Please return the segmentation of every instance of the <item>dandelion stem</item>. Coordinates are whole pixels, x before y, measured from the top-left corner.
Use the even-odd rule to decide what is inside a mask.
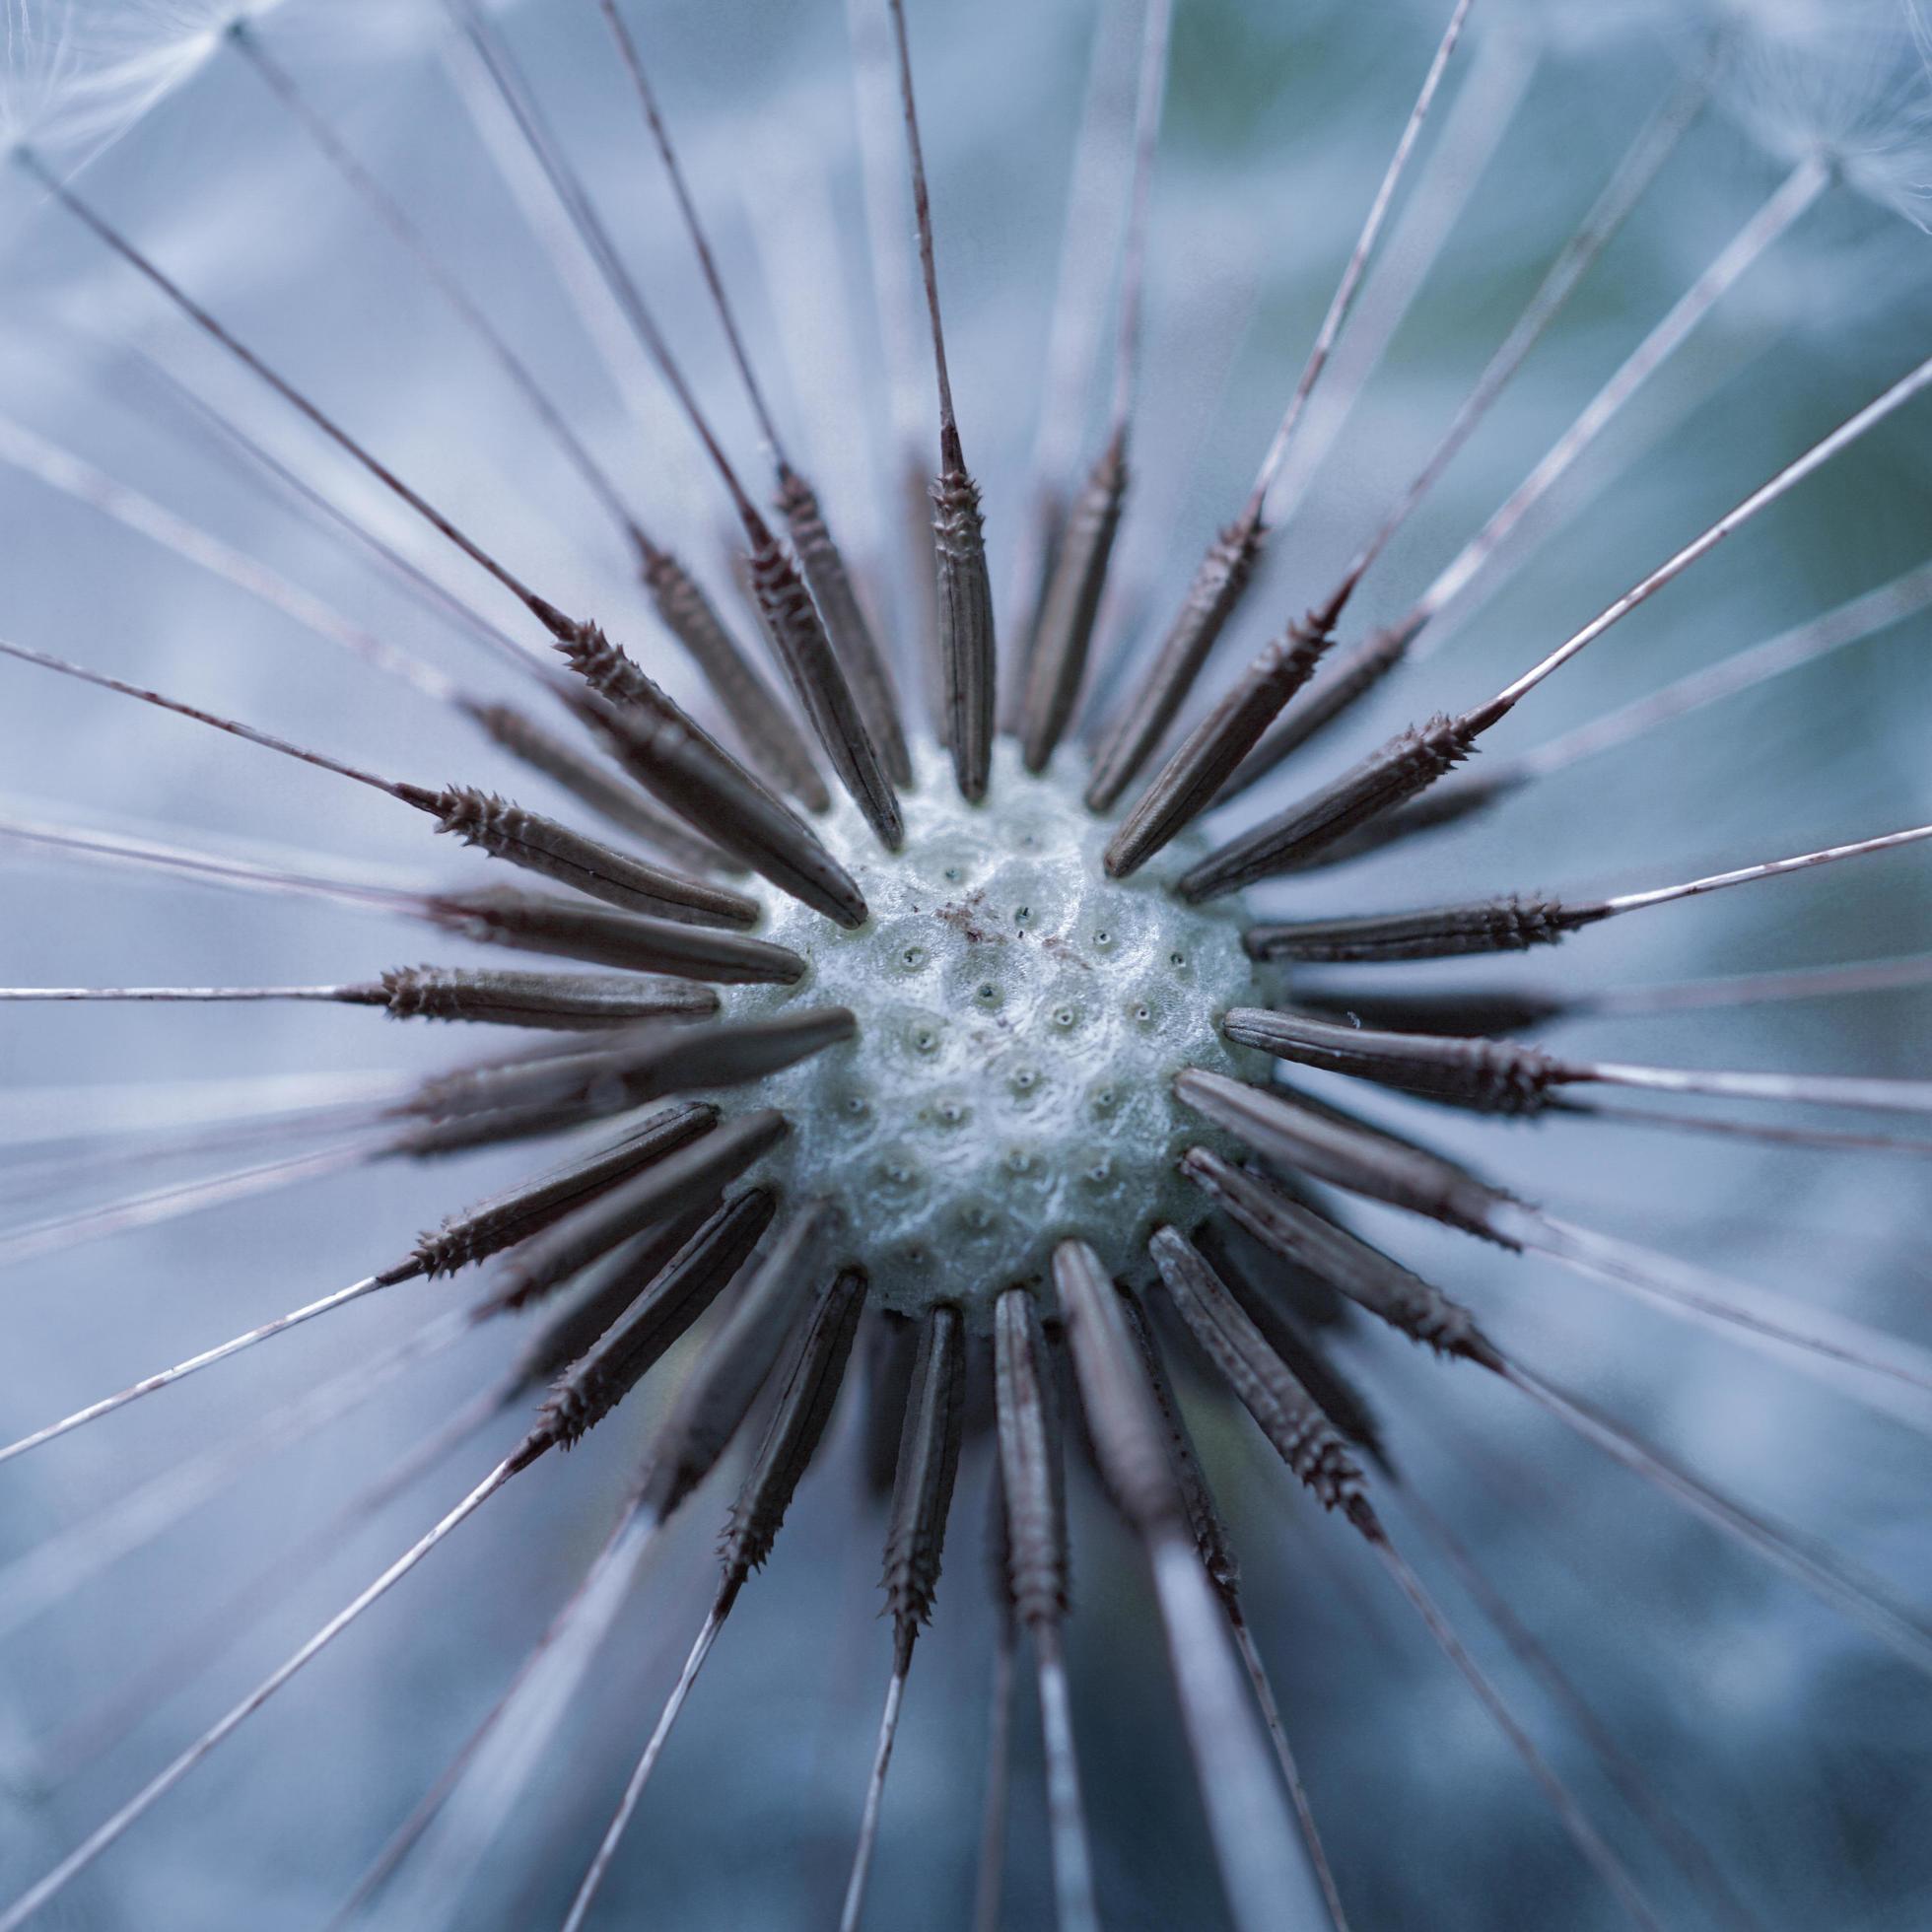
[[[27,149],[19,149],[15,156],[43,186],[107,247],[134,268],[200,330],[263,381],[428,524],[493,578],[538,619],[562,647],[578,647],[593,634],[601,639],[594,626],[569,616],[532,590],[239,339]],[[533,662],[534,673],[557,690],[562,680]],[[716,752],[717,760],[736,772],[735,763]],[[451,8],[461,8],[466,0],[448,0]]]
[[[1774,861],[1762,862],[1670,886],[1616,896],[1597,902],[1608,916],[1699,896],[1735,885],[1782,875],[1932,839],[1932,823]]]
[[[1503,689],[1492,704],[1506,710],[1629,612],[1674,580],[1759,513],[1775,502],[1932,382],[1932,358],[1928,358],[1867,406],[1779,472],[1709,528],[1606,609],[1599,617]]]
[[[305,1323],[407,1277],[394,1272],[369,1276],[134,1383],[113,1396],[103,1399],[0,1448],[0,1465],[112,1413]]]
[[[1932,605],[1932,566],[1923,566],[1834,610],[1678,679],[1657,691],[1575,727],[1545,744],[1442,785],[1431,796],[1371,823],[1313,858],[1316,865],[1356,859],[1408,838],[1458,825],[1573,763],[1639,738],[1651,730],[1789,671],[1800,669]]]
[[[390,581],[420,608],[459,630],[503,661],[525,673],[542,660],[537,650],[509,634],[415,562],[368,521],[336,501],[242,426],[235,416],[187,385],[154,359],[135,351],[146,378],[209,432],[214,445],[228,453],[244,475],[258,470],[273,480],[305,513],[314,527],[334,534],[341,544],[374,561]]]
[[[764,1257],[753,1268],[720,1333],[710,1341],[647,1447],[645,1462],[614,1533],[500,1707],[440,1823],[441,1840],[425,1853],[403,1922],[424,1926],[453,1922],[460,1912],[463,1890],[530,1780],[620,1611],[640,1566],[658,1534],[727,1449],[793,1328],[790,1316],[804,1297],[812,1258],[831,1221],[825,1202],[808,1202],[790,1212]],[[643,1319],[648,1348],[634,1349],[620,1324],[558,1382],[538,1427],[569,1443],[610,1408],[661,1356],[664,1333],[651,1310],[636,1304],[627,1324]],[[741,1219],[737,1237],[704,1248],[701,1234],[664,1273],[699,1271],[708,1302],[743,1270],[765,1223]]]
[[[590,256],[630,329],[649,356],[740,513],[755,512],[724,448],[715,434],[576,171],[569,164],[537,105],[527,82],[492,24],[472,0],[445,0],[455,27],[481,58],[501,98]]]
[[[883,467],[890,472],[901,539],[891,547],[899,566],[901,627],[917,646],[912,660],[920,666],[936,661],[936,606],[922,452],[925,419],[920,398],[923,322],[916,294],[917,268],[900,211],[901,176],[897,148],[896,57],[890,21],[873,0],[846,0],[861,192],[863,202],[870,285],[884,358],[884,399],[888,447]]]
[[[1423,1147],[1284,1091],[1267,1091],[1197,1069],[1176,1077],[1177,1096],[1266,1157],[1296,1172],[1489,1240],[1511,1251],[1533,1250],[1690,1320],[1792,1351],[1791,1364],[1921,1432],[1932,1432],[1932,1352],[1832,1311],[1810,1308],[1760,1286],[1747,1286],[1661,1253],[1553,1217]]]
[[[815,681],[825,686],[826,698],[809,707],[816,724],[823,710],[834,737],[826,742],[849,787],[875,787],[879,781],[839,750],[856,723],[882,746],[892,783],[909,784],[911,769],[889,674],[861,610],[841,553],[827,525],[814,491],[788,459],[766,399],[752,368],[712,250],[648,78],[636,41],[614,0],[598,0],[664,168],[732,358],[777,469],[781,504],[827,634],[841,663],[821,665]],[[841,670],[853,680],[850,702],[842,712],[837,697]],[[895,816],[876,800],[880,826],[890,829]]]
[[[716,468],[745,530],[752,583],[768,636],[843,783],[887,850],[896,850],[903,839],[903,825],[889,779],[805,586],[753,505],[584,186],[539,114],[534,98],[494,28],[471,0],[445,0],[453,20],[476,51],[629,324]]]
[[[1461,36],[1472,0],[1458,0],[1453,11],[1333,297],[1295,389],[1256,477],[1251,500],[1257,513],[1270,492],[1301,421],[1304,408],[1332,354],[1336,341],[1351,308],[1394,196],[1431,107],[1449,60]]]
[[[1049,1835],[1060,1932],[1097,1932],[1097,1911],[1062,1643],[1069,1566],[1059,1421],[1053,1398],[1053,1371],[1033,1296],[1024,1288],[1001,1292],[995,1309],[996,1416],[1004,1514],[1007,1596],[1033,1642],[1046,1750]]]
[[[1704,1896],[1717,1915],[1736,1932],[1754,1932],[1758,1922],[1739,1902],[1709,1852],[1655,1789],[1641,1767],[1598,1716],[1559,1663],[1522,1621],[1505,1594],[1488,1580],[1471,1552],[1412,1487],[1403,1489],[1403,1506],[1525,1669],[1539,1681],[1578,1732],[1625,1803]]]
[[[1659,1091],[1910,1113],[1932,1112],[1932,1081],[1681,1069],[1569,1059],[1512,1040],[1384,1031],[1290,1011],[1236,1007],[1224,1014],[1222,1028],[1230,1040],[1293,1063],[1353,1076],[1486,1112],[1534,1115],[1544,1110],[1552,1088],[1591,1082]]]
[[[1932,1112],[1932,1080],[1870,1078],[1677,1069],[1600,1062],[1569,1066],[1574,1077],[1606,1084],[1669,1092],[1910,1113]]]
[[[52,1742],[46,1755],[50,1782],[65,1782],[65,1775],[117,1743],[136,1723],[232,1647],[238,1636],[339,1551],[347,1539],[373,1522],[385,1506],[406,1493],[455,1450],[506,1410],[517,1386],[508,1380],[486,1388],[454,1410],[439,1427],[394,1462],[300,1545],[203,1616],[104,1705],[83,1715]],[[434,1326],[419,1339],[439,1348],[466,1333],[470,1320],[459,1315]]]
[[[126,262],[205,335],[256,376],[328,439],[543,621],[545,611],[555,612],[502,565],[253,352],[55,173],[29,148],[15,150],[17,162],[109,250]]]
[[[1335,1932],[1350,1932],[1350,1926],[1317,1828],[1300,1769],[1288,1740],[1274,1689],[1246,1618],[1230,1609],[1230,1628],[1295,1812],[1323,1894],[1328,1919]]]
[[[1618,915],[1921,842],[1932,835],[1930,824],[1753,865],[1665,887],[1594,901],[1560,901],[1515,897],[1401,913],[1331,920],[1257,925],[1243,941],[1257,958],[1341,962],[1390,962],[1526,949],[1534,945],[1557,943],[1570,932]]]
[[[448,1311],[393,1348],[317,1385],[291,1406],[271,1410],[262,1423],[235,1440],[218,1443],[114,1497],[106,1507],[75,1523],[9,1562],[0,1573],[0,1632],[9,1632],[77,1590],[92,1577],[142,1547],[279,1449],[303,1440],[359,1405],[405,1370],[449,1348],[475,1326],[478,1310]],[[239,1625],[223,1615],[198,1620],[194,1634],[205,1645],[211,1633],[224,1649],[233,1640]],[[164,1693],[185,1681],[185,1673],[170,1667],[155,1678]],[[312,1543],[318,1559],[339,1547],[339,1537],[323,1536]],[[50,1755],[71,1763],[75,1753],[58,1744]],[[76,1728],[91,1735],[97,1729],[91,1721]],[[150,1698],[133,1699],[136,1708],[145,1708]]]
[[[1633,739],[1661,724],[1804,666],[1932,607],[1932,564],[1917,567],[1881,587],[1752,648],[1733,655],[1551,740],[1522,755],[1518,763],[1526,777],[1539,777]]]
[[[1827,1376],[1867,1407],[1877,1408],[1921,1433],[1932,1433],[1932,1409],[1924,1399],[1932,1390],[1932,1352],[1830,1310],[1815,1309],[1760,1287],[1744,1285],[1657,1251],[1534,1210],[1511,1208],[1504,1222],[1531,1249],[1690,1321],[1734,1330],[1796,1352],[1799,1364],[1834,1364],[1859,1371],[1859,1377]],[[1916,1392],[1904,1398],[1894,1388],[1867,1386],[1864,1376]]]
[[[1932,953],[1843,965],[1831,965],[1681,983],[1606,990],[1583,996],[1583,1010],[1593,1014],[1666,1013],[1767,1002],[1901,990],[1932,984]]]
[[[1344,582],[1359,582],[1448,468],[1568,301],[1574,290],[1620,229],[1702,107],[1706,90],[1703,78],[1689,77],[1642,128],[1579,227],[1556,254],[1522,313],[1486,365],[1431,453],[1350,566]]]
[[[889,1680],[872,1765],[868,1777],[857,1847],[841,1909],[839,1932],[858,1932],[862,1915],[865,1891],[875,1842],[886,1775],[895,1739],[906,1682],[906,1666],[895,1663]]]
[[[0,654],[166,710],[398,797],[410,789],[358,767],[306,748],[236,720],[231,720],[153,690],[8,641],[0,641]]]
[[[54,490],[86,504],[221,580],[241,588],[310,632],[325,639],[435,701],[446,704],[458,703],[458,689],[451,679],[421,659],[393,648],[286,578],[16,422],[0,416],[0,458]]]
[[[1008,1809],[1017,1625],[1003,1603],[996,1625],[986,1757],[987,1770],[975,1879],[972,1932],[999,1932],[1001,1920]]]
[[[1640,1440],[1523,1368],[1486,1337],[1469,1310],[1381,1253],[1251,1173],[1242,1172],[1208,1150],[1195,1147],[1184,1157],[1184,1171],[1237,1223],[1274,1252],[1312,1273],[1384,1323],[1442,1355],[1474,1362],[1519,1387],[1587,1439],[1690,1507],[1890,1642],[1920,1669],[1932,1668],[1932,1637],[1883,1604],[1880,1593],[1843,1569],[1800,1550],[1791,1538],[1747,1513],[1681,1470],[1674,1469]],[[1648,1473],[1652,1461],[1660,1465],[1657,1478]]]
[[[297,1674],[513,1479],[527,1464],[521,1450],[505,1459],[433,1528],[214,1725],[209,1728],[0,1915],[0,1932],[15,1932],[113,1845],[137,1822]]]
[[[1932,1138],[1792,1127],[1710,1118],[1668,1110],[1621,1106],[1609,1107],[1568,1099],[1553,1104],[1553,1110],[1573,1117],[1619,1125],[1733,1137],[1771,1144],[1832,1152],[1879,1152],[1932,1158]]]
[[[84,1242],[146,1228],[371,1162],[388,1150],[386,1143],[359,1141],[348,1145],[312,1150],[137,1194],[10,1229],[0,1236],[0,1268],[13,1267]]]
[[[618,1806],[563,1923],[562,1932],[580,1932],[670,1732],[723,1625],[728,1608],[721,1600],[708,1614],[650,1739],[631,1775]]]
[[[1464,596],[1511,534],[1644,383],[1684,342],[1714,306],[1816,201],[1832,178],[1828,165],[1810,156],[1798,165],[1617,372],[1527,479],[1434,582],[1400,627],[1434,625],[1451,603]]]
[[[638,524],[608,473],[597,463],[521,357],[513,349],[485,309],[449,269],[402,208],[356,158],[332,126],[309,103],[286,68],[265,50],[255,30],[244,20],[237,20],[229,30],[232,43],[297,122],[328,164],[433,284],[461,322],[487,350],[570,464],[629,541],[648,560],[656,550]]]
[[[146,1002],[251,1001],[288,1000],[379,1004],[386,999],[381,989],[364,983],[327,986],[242,987],[0,988],[0,1001],[123,1001]]]
[[[1271,492],[1273,513],[1282,525],[1293,521],[1350,414],[1375,374],[1515,121],[1519,107],[1542,63],[1544,49],[1535,36],[1508,30],[1489,34],[1473,52],[1470,73],[1446,111],[1437,152],[1371,268],[1353,316]]]
[[[1922,1674],[1932,1675],[1932,1633],[1887,1601],[1880,1586],[1849,1571],[1839,1559],[1814,1553],[1794,1535],[1727,1497],[1679,1465],[1645,1439],[1512,1356],[1500,1362],[1497,1373],[1587,1442],[1854,1622]]]
[[[1659,1922],[1622,1864],[1586,1817],[1493,1685],[1473,1658],[1443,1613],[1378,1525],[1366,1538],[1433,1638],[1462,1677],[1539,1784],[1569,1838],[1635,1924],[1658,1932]]]
[[[770,1552],[794,1490],[830,1419],[849,1360],[865,1289],[864,1276],[847,1269],[826,1285],[797,1338],[775,1409],[729,1514],[722,1553],[724,1572],[719,1592],[575,1898],[563,1932],[576,1932],[585,1920],[691,1689],[745,1582]]]

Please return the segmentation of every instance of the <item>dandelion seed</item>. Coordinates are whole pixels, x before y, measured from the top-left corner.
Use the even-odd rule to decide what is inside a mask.
[[[1932,826],[1916,827],[1654,889],[1577,903],[1514,896],[1465,905],[1339,921],[1258,926],[1250,930],[1246,943],[1258,958],[1327,961],[1389,961],[1516,950],[1558,942],[1570,932],[1609,918],[1921,842],[1932,834]]]
[[[1932,382],[1932,359],[1928,359],[1790,463],[1489,701],[1452,720],[1441,714],[1394,738],[1328,789],[1221,850],[1192,873],[1183,888],[1198,897],[1246,883],[1329,846],[1432,785],[1469,755],[1479,738],[1551,675],[1760,514]]]
[[[756,511],[587,195],[542,121],[527,83],[516,70],[505,45],[470,0],[448,0],[450,12],[479,53],[636,338],[661,376],[728,494],[745,532],[749,576],[770,642],[840,779],[887,849],[896,849],[903,835],[892,788],[805,586]]]
[[[1592,1082],[1661,1091],[1917,1113],[1932,1109],[1932,1081],[1685,1070],[1567,1059],[1518,1042],[1371,1031],[1290,1013],[1236,1008],[1222,1022],[1231,1039],[1298,1064],[1343,1072],[1485,1111],[1533,1116],[1548,1106],[1552,1087]]]
[[[1690,1473],[1673,1467],[1633,1434],[1557,1390],[1508,1355],[1483,1331],[1470,1311],[1397,1263],[1285,1196],[1277,1187],[1235,1169],[1204,1149],[1187,1155],[1188,1172],[1250,1233],[1282,1256],[1306,1265],[1372,1315],[1438,1353],[1465,1358],[1501,1376],[1592,1442],[1861,1622],[1888,1631],[1886,1639],[1917,1662],[1927,1655],[1911,1622],[1885,1606],[1882,1593],[1806,1553],[1789,1537],[1722,1496]]]
[[[1024,665],[1024,692],[1017,727],[1028,771],[1043,771],[1072,718],[1104,590],[1128,483],[1127,452],[1143,338],[1142,307],[1149,192],[1166,86],[1172,0],[1152,0],[1146,10],[1135,119],[1133,161],[1123,251],[1110,425],[1105,444],[1081,488],[1055,523],[1038,609],[1028,635]]]
[[[1458,0],[1317,335],[1316,340],[1240,515],[1216,540],[1198,571],[1187,601],[1163,645],[1142,695],[1115,726],[1099,750],[1086,800],[1095,811],[1111,808],[1154,750],[1245,590],[1263,540],[1267,499],[1349,310],[1393,198],[1466,21],[1471,0]],[[1334,620],[1325,609],[1289,637],[1312,655],[1324,650]],[[1348,592],[1344,590],[1333,605],[1336,619]],[[1273,712],[1252,727],[1257,738]],[[1275,701],[1276,711],[1288,695],[1284,689]]]
[[[863,614],[841,552],[825,520],[814,489],[787,457],[771,413],[745,350],[714,257],[645,71],[637,44],[614,0],[599,0],[656,145],[735,364],[777,469],[778,499],[810,591],[853,686],[854,697],[882,755],[893,784],[904,788],[912,775],[891,675]]]
[[[898,61],[900,98],[908,147],[915,222],[936,379],[939,424],[939,469],[932,488],[937,648],[943,704],[944,739],[950,748],[958,790],[969,802],[978,802],[986,793],[995,718],[996,639],[978,487],[967,471],[954,409],[936,280],[931,208],[915,104],[912,69],[902,0],[888,0]]]

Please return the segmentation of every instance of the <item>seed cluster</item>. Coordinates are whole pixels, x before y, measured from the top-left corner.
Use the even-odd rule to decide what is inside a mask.
[[[1239,906],[1186,907],[1167,888],[1200,851],[1185,838],[1128,882],[1108,881],[1099,860],[1113,826],[1084,809],[1070,757],[1030,778],[1010,741],[1000,742],[986,804],[964,802],[937,748],[916,746],[916,786],[904,796],[907,842],[902,854],[884,854],[848,799],[814,827],[863,889],[872,916],[859,932],[843,932],[771,888],[760,932],[810,961],[797,986],[734,990],[725,1000],[732,1018],[779,1012],[793,1005],[849,1006],[859,1017],[859,1038],[790,1070],[760,1089],[796,1127],[764,1169],[794,1199],[831,1193],[846,1205],[878,1304],[913,1315],[953,1300],[983,1329],[1000,1290],[1017,1281],[1045,1283],[1053,1245],[1069,1237],[1086,1240],[1111,1272],[1141,1276],[1151,1226],[1200,1213],[1174,1163],[1202,1135],[1202,1122],[1173,1100],[1173,1076],[1191,1065],[1253,1077],[1267,1063],[1220,1038],[1220,1014],[1257,997],[1257,967],[1242,951]]]

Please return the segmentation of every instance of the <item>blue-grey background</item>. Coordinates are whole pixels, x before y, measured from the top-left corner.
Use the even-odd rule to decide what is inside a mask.
[[[1401,1468],[1477,1551],[1764,1924],[1904,1928],[1932,1905],[1932,1846],[1922,1828],[1932,1689],[1808,1599],[1466,1370],[1356,1332],[1339,1346],[1382,1415]],[[49,90],[59,113],[89,75],[135,75],[160,98],[97,157],[88,189],[249,340],[557,601],[604,615],[658,675],[690,689],[645,618],[612,532],[428,284],[380,237],[250,74],[220,47],[182,51],[211,13],[172,0],[75,10],[70,59]],[[1246,489],[1439,32],[1443,7],[1181,0],[1156,203],[1138,485],[1120,554],[1128,607],[1159,611]],[[76,1927],[301,1927],[319,1923],[441,1767],[600,1543],[643,1424],[629,1417],[532,1473],[156,1810],[47,1921]],[[237,1587],[304,1550],[314,1527],[493,1371],[505,1343],[489,1336],[412,1375],[9,1637],[0,1671],[0,1875],[26,1880],[224,1708],[489,1466],[479,1439],[325,1559],[262,1619],[222,1624]],[[1362,1552],[1268,1467],[1244,1419],[1196,1405],[1246,1560],[1252,1610],[1346,1898],[1363,1927],[1592,1926],[1616,1921],[1517,1763]],[[1836,188],[1724,304],[1577,475],[1562,526],[1428,668],[1309,759],[1317,775],[1436,706],[1486,694],[1907,366],[1932,342],[1928,243],[1896,205]],[[850,1413],[807,1483],[769,1572],[746,1592],[613,1872],[600,1922],[709,1928],[827,1922],[842,1883],[883,1686],[876,1512],[859,1502],[861,1439]],[[1695,56],[1704,23],[1682,8],[1479,3],[1432,143],[1450,138],[1458,94],[1501,129],[1494,158],[1222,650],[1229,666],[1327,585],[1425,453],[1642,118]],[[1932,817],[1932,631],[1919,621],[1550,783],[1472,833],[1275,895],[1279,904],[1363,909],[1504,888],[1586,892],[1666,881]],[[635,9],[784,424],[874,568],[898,527],[891,399],[867,272],[844,10],[680,0]],[[1735,1343],[1657,1316],[1553,1269],[1363,1211],[1358,1225],[1466,1297],[1524,1352],[1651,1431],[1710,1477],[1879,1573],[1908,1602],[1928,1593],[1922,1441]],[[1832,29],[1793,67],[1734,68],[1702,119],[1444,486],[1369,580],[1353,621],[1397,614],[1777,180],[1810,108],[1842,125],[1862,75],[1907,76],[1860,121],[1899,185],[1932,180],[1892,5],[1748,9],[1782,26],[1809,14]],[[287,414],[194,339],[18,177],[0,179],[0,405],[482,687],[507,679],[237,475],[166,406],[126,356],[142,348],[318,473],[362,490]],[[482,151],[442,66],[443,11],[428,0],[294,0],[258,25],[316,101],[487,299],[641,509],[725,595],[723,501],[646,371],[619,393]],[[985,488],[997,578],[1010,564],[1093,12],[1085,5],[911,6],[939,233],[940,272],[967,444]],[[420,1228],[528,1164],[377,1165],[11,1267],[0,1433],[13,1434],[390,1260]],[[390,774],[534,786],[412,694],[34,481],[0,472],[0,631],[237,712]],[[1920,1341],[1928,1340],[1925,1163],[1556,1122],[1541,1129],[1417,1120],[1528,1198]],[[0,1227],[247,1159],[105,1162],[130,1142],[84,1137],[104,1109],[181,1113],[187,1083],[383,1072],[447,1064],[462,1049],[346,1007],[0,1008]],[[318,853],[360,876],[472,877],[386,798],[23,666],[0,666],[0,810],[223,849]],[[1918,404],[1617,630],[1496,733],[1497,749],[1534,742],[1924,559],[1928,405]],[[160,984],[341,981],[454,949],[398,921],[302,900],[224,893],[0,846],[0,983]],[[1203,1828],[1135,1552],[1087,1484],[1078,1484],[1073,1690],[1108,1923],[1212,1928],[1221,1923]],[[952,1563],[922,1646],[889,1785],[872,1923],[966,1923],[979,1824],[992,1623],[983,1580],[984,1443],[962,1472]],[[672,1536],[622,1626],[607,1675],[466,1902],[463,1923],[555,1922],[709,1599],[715,1482]],[[282,1404],[408,1332],[449,1291],[418,1284],[372,1301],[0,1472],[0,1557],[39,1541],[212,1439],[243,1438]],[[1639,917],[1487,977],[1638,984],[1932,946],[1930,862],[1906,853]],[[546,0],[504,18],[734,450],[755,466],[755,441],[593,7]],[[1923,993],[1602,1024],[1565,1036],[1581,1052],[1690,1064],[1932,1074]],[[1526,1719],[1674,1925],[1707,1923],[1695,1898],[1413,1533],[1406,1543]],[[198,1620],[224,1631],[223,1654],[117,1750],[48,1790],[42,1753]],[[1034,1716],[1020,1700],[1007,1923],[1050,1924]],[[37,44],[9,43],[14,100],[32,101]]]

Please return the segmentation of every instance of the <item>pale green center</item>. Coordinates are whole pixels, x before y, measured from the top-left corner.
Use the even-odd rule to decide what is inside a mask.
[[[1219,1015],[1256,997],[1255,968],[1239,944],[1245,916],[1235,902],[1189,908],[1163,888],[1202,849],[1185,838],[1127,883],[1107,880],[1099,858],[1113,827],[1085,811],[1070,757],[1034,780],[1002,739],[987,803],[973,808],[958,797],[945,757],[929,743],[916,746],[917,786],[903,799],[907,838],[900,854],[887,855],[844,799],[813,827],[861,883],[872,915],[861,932],[846,932],[770,888],[762,934],[806,956],[811,970],[797,987],[742,989],[726,997],[727,1012],[747,1016],[798,1006],[849,1005],[859,1017],[860,1037],[765,1082],[758,1099],[787,1111],[794,1132],[763,1171],[796,1197],[828,1194],[845,1208],[847,1247],[870,1271],[874,1303],[914,1315],[940,1301],[958,1302],[976,1321],[1005,1285],[1043,1280],[1054,1244],[1069,1236],[1088,1241],[1114,1273],[1142,1274],[1147,1233],[1161,1220],[1193,1221],[1202,1204],[1174,1167],[1184,1147],[1212,1135],[1172,1097],[1173,1075],[1187,1066],[1252,1072],[1255,1062],[1220,1039]]]

